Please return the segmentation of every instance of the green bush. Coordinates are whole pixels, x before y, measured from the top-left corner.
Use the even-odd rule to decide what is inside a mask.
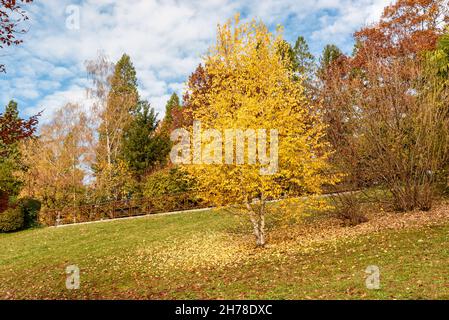
[[[23,198],[18,201],[18,205],[22,211],[24,219],[24,226],[25,228],[29,228],[34,227],[38,225],[38,217],[41,207],[41,202],[35,199],[31,198]]]
[[[14,208],[10,208],[1,213],[0,214],[0,232],[10,232],[18,230],[24,227],[24,216],[22,211],[20,207],[16,207]]]

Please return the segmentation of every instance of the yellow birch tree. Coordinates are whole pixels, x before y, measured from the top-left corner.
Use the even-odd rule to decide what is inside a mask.
[[[203,60],[210,84],[205,96],[190,95],[191,102],[201,106],[194,111],[194,125],[183,132],[189,132],[188,142],[193,133],[192,148],[174,146],[172,157],[181,154],[183,166],[198,182],[200,194],[207,200],[219,206],[230,206],[235,211],[248,215],[253,225],[257,246],[264,246],[266,242],[265,228],[266,202],[271,199],[304,194],[319,194],[323,184],[336,182],[336,178],[327,174],[328,145],[323,141],[324,127],[316,108],[307,98],[301,81],[295,80],[288,62],[280,56],[279,44],[283,42],[280,30],[275,34],[270,33],[263,23],[254,21],[242,24],[237,15],[234,20],[218,27],[217,41]],[[171,140],[179,139],[180,134],[175,132]],[[206,99],[207,103],[200,103],[195,99]]]

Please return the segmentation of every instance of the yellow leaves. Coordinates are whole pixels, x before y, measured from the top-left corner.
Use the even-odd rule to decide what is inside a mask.
[[[87,116],[79,105],[68,104],[57,111],[53,119],[48,123],[42,126],[39,139],[34,139],[24,142],[21,146],[24,164],[28,167],[27,171],[22,173],[22,178],[25,182],[21,195],[35,197],[41,200],[45,206],[63,206],[68,204],[73,205],[83,191],[84,185],[85,169],[91,161],[91,156],[87,149],[93,138],[93,134],[87,120]]]
[[[326,176],[328,151],[327,146],[322,140],[324,128],[316,108],[306,97],[301,81],[294,80],[287,64],[279,53],[279,44],[283,42],[281,33],[271,34],[263,23],[254,21],[241,24],[238,17],[217,28],[217,44],[211,48],[205,59],[206,72],[211,78],[210,89],[206,93],[207,104],[203,102],[204,96],[191,95],[192,104],[200,106],[194,113],[194,119],[201,122],[203,129],[216,129],[222,132],[228,129],[255,130],[264,129],[269,133],[271,129],[277,130],[279,138],[278,150],[279,156],[279,168],[273,175],[260,175],[261,163],[251,164],[197,164],[184,166],[186,170],[195,177],[206,199],[220,205],[232,203],[243,203],[248,199],[256,198],[263,194],[265,198],[278,198],[287,194],[292,190],[302,190],[319,194],[322,185],[335,183],[335,179]],[[245,142],[245,149],[247,153],[249,142]],[[317,202],[310,205],[322,208]],[[202,140],[202,147],[206,146],[207,142]],[[261,155],[258,149],[257,154],[259,160]]]
[[[144,247],[133,253],[136,256],[135,261],[140,261],[143,266],[156,273],[163,274],[167,271],[179,270],[188,271],[192,271],[203,268],[216,268],[239,264],[243,260],[247,257],[251,248],[248,243],[226,233],[214,232],[208,233],[198,233],[187,239],[167,239],[167,245],[155,247]]]
[[[126,198],[136,187],[136,183],[128,167],[127,163],[122,160],[119,160],[115,163],[109,164],[105,162],[100,163],[98,173],[95,180],[96,188],[96,197],[100,199],[106,199],[108,200]]]

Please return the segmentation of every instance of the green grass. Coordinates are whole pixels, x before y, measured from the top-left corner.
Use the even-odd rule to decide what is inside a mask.
[[[249,226],[239,218],[226,214],[208,211],[165,216],[155,216],[136,219],[56,228],[35,229],[12,234],[0,234],[0,299],[24,299],[93,299],[97,298],[130,299],[305,299],[313,298],[337,299],[449,299],[449,224],[396,231],[383,231],[345,240],[318,243],[307,247],[302,247],[300,238],[285,247],[274,242],[265,249],[254,249]],[[68,291],[65,286],[65,267],[76,264],[81,270],[81,289]],[[381,290],[368,290],[365,286],[365,268],[370,265],[377,265],[381,272]]]

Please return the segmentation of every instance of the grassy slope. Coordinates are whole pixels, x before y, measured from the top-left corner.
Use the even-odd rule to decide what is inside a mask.
[[[212,212],[197,212],[167,216],[156,216],[138,219],[58,228],[35,229],[14,234],[0,234],[0,298],[140,298],[144,299],[201,298],[209,299],[226,298],[266,299],[349,298],[434,298],[449,299],[449,222],[440,226],[415,228],[396,231],[388,230],[343,240],[319,243],[306,247],[294,242],[286,247],[274,244],[263,250],[254,250],[251,237],[244,235],[250,228],[234,216]],[[77,264],[81,270],[81,289],[76,291],[65,290],[65,266]],[[369,265],[378,265],[381,271],[381,290],[374,291],[365,289],[364,270]]]

